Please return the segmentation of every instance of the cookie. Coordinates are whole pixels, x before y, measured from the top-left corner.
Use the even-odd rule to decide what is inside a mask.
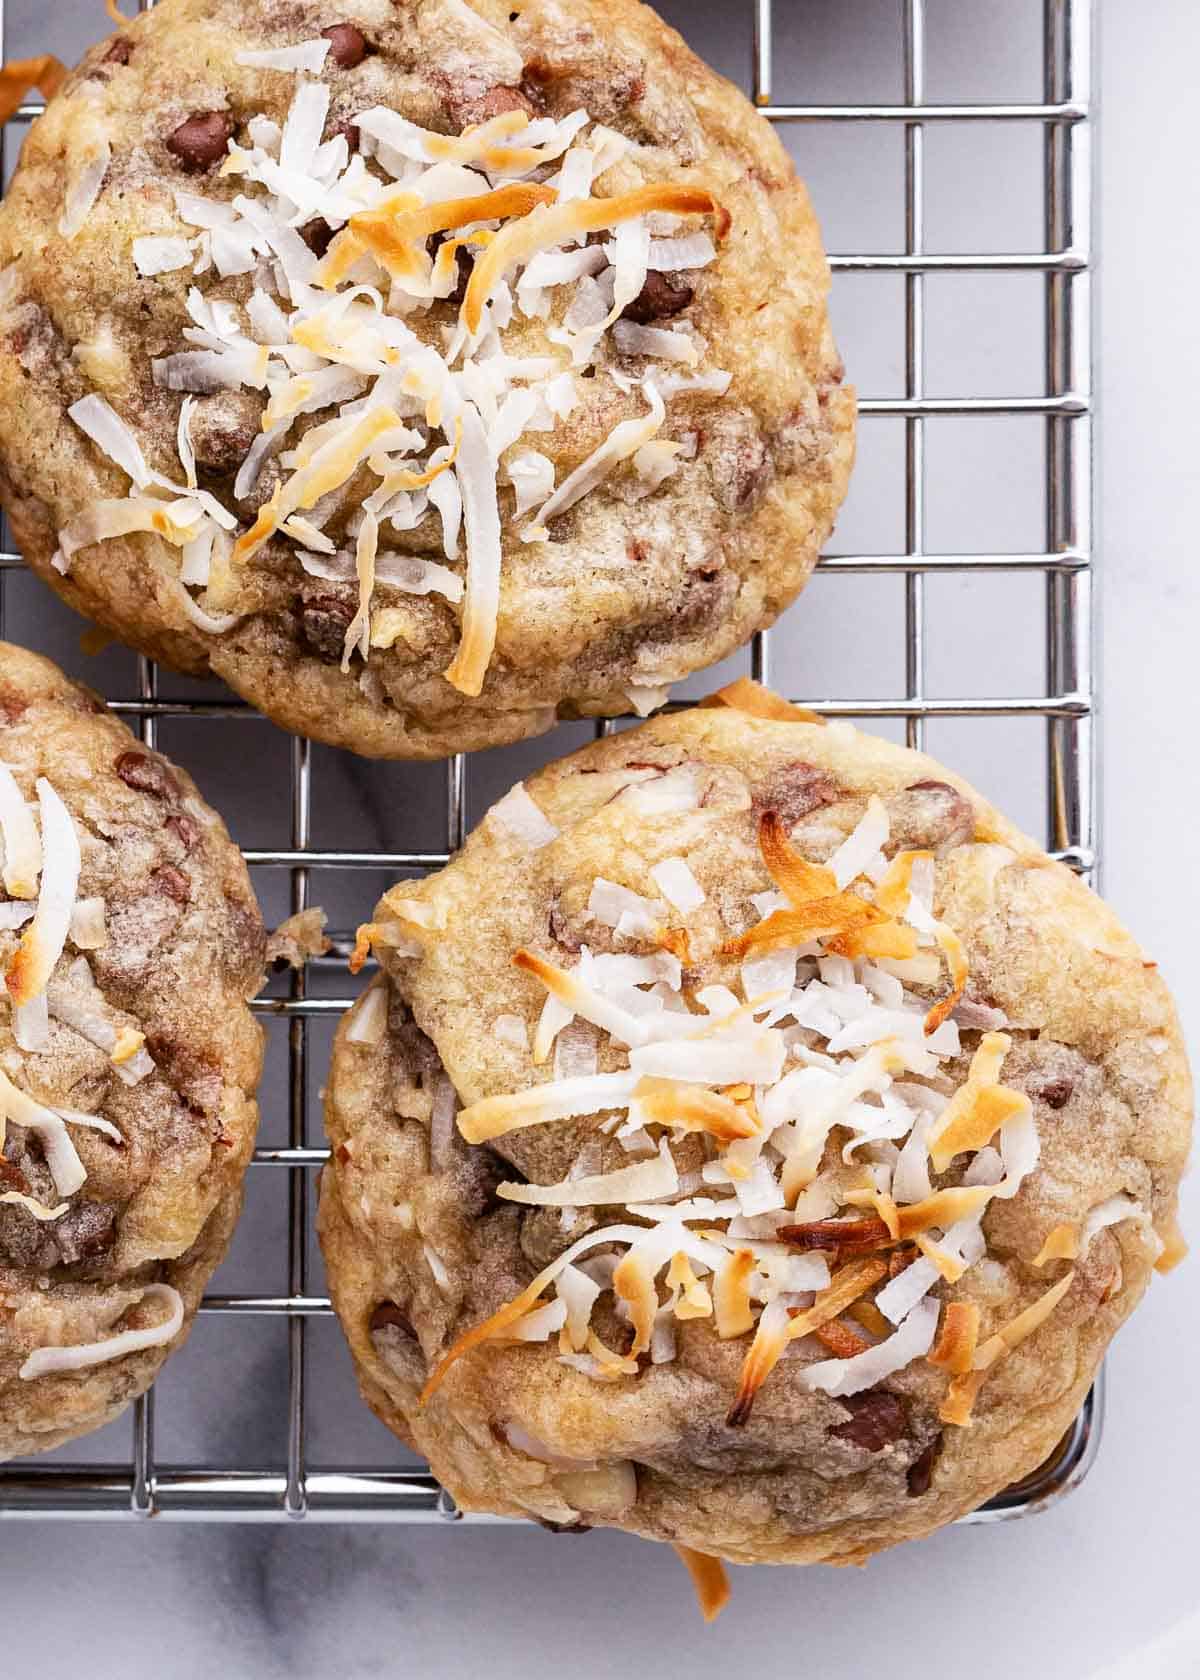
[[[321,1228],[331,1288],[368,1402],[433,1468],[463,1508],[525,1515],[557,1527],[610,1525],[739,1562],[849,1562],[953,1520],[1039,1465],[1073,1420],[1108,1342],[1160,1267],[1177,1257],[1176,1191],[1189,1139],[1191,1088],[1175,1013],[1163,982],[1106,906],[958,778],[928,758],[838,724],[822,727],[744,683],[719,707],[659,718],[551,765],[497,803],[446,870],[388,892],[364,934],[383,966],[338,1033],[327,1110],[332,1159],[322,1181]]]
[[[109,1421],[148,1387],[168,1354],[184,1340],[205,1283],[224,1254],[240,1207],[242,1180],[256,1130],[262,1036],[246,1005],[261,983],[264,933],[245,867],[222,824],[184,772],[139,744],[98,699],[41,658],[0,642],[0,975],[0,1402],[0,1460],[54,1447]]]
[[[74,606],[144,651],[189,674],[213,673],[284,727],[372,756],[430,758],[536,735],[560,717],[653,711],[669,684],[730,653],[788,606],[808,576],[846,490],[855,415],[825,314],[828,273],[809,199],[769,125],[638,0],[296,0],[167,0],[91,51],[30,134],[0,216],[0,493],[29,564]]]

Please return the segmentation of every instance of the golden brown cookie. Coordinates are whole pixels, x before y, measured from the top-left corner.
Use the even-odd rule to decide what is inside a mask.
[[[29,563],[74,606],[181,671],[216,674],[283,726],[374,756],[432,757],[538,734],[559,717],[653,710],[670,683],[728,654],[787,607],[809,575],[846,489],[855,414],[826,318],[828,271],[808,197],[770,126],[638,0],[300,0],[168,0],[92,51],[32,130],[0,216],[0,492]]]
[[[496,804],[446,870],[386,894],[367,931],[383,967],[339,1032],[327,1103],[332,1160],[322,1180],[321,1227],[332,1292],[370,1405],[431,1463],[460,1505],[570,1526],[609,1524],[741,1562],[851,1561],[952,1520],[1037,1466],[1073,1420],[1105,1347],[1160,1265],[1176,1257],[1175,1195],[1189,1140],[1191,1089],[1176,1016],[1162,981],[1109,909],[959,779],[927,758],[838,724],[798,721],[745,684],[732,698],[778,716],[706,708],[653,721],[552,764]]]
[[[0,1283],[0,1460],[52,1447],[108,1422],[149,1386],[164,1359],[185,1337],[204,1286],[223,1255],[241,1204],[242,1176],[253,1145],[263,1038],[246,1005],[261,983],[265,936],[241,855],[186,773],[141,746],[92,693],[68,681],[48,661],[0,642]]]

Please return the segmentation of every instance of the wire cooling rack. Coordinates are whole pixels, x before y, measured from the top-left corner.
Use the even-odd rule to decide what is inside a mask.
[[[754,642],[742,667],[829,716],[852,717],[917,746],[954,723],[943,752],[995,794],[1002,756],[1022,821],[1045,828],[1048,848],[1088,878],[1096,868],[1091,585],[1090,0],[1027,0],[1033,17],[1019,103],[993,84],[967,104],[931,99],[934,52],[970,11],[952,0],[745,0],[746,15],[704,0],[666,0],[664,9],[704,55],[744,82],[809,174],[823,156],[832,179],[825,220],[868,179],[889,203],[891,251],[862,236],[851,253],[832,256],[834,318],[853,287],[857,320],[903,341],[882,359],[894,390],[861,398],[859,501],[873,501],[888,457],[901,516],[888,536],[829,554],[796,613]],[[320,1141],[318,1075],[335,1018],[346,1008],[343,935],[333,954],[255,1004],[270,1038],[262,1133],[234,1258],[217,1275],[189,1345],[169,1363],[157,1386],[123,1422],[38,1461],[0,1468],[2,1517],[415,1520],[459,1515],[427,1470],[406,1457],[353,1397],[347,1359],[319,1282],[310,1229]],[[579,743],[583,726],[566,726],[541,743],[433,768],[372,767],[279,734],[214,686],[191,684],[128,654],[84,665],[58,605],[23,569],[19,554],[0,551],[0,631],[54,654],[110,693],[112,709],[195,770],[240,836],[237,786],[225,801],[214,786],[243,764],[242,794],[257,784],[261,844],[244,849],[269,912],[281,916],[313,902],[336,906],[334,926],[351,927],[393,876],[439,868],[487,802],[529,767]],[[862,33],[890,32],[896,68],[888,102],[788,103],[816,32],[848,38],[835,67],[859,62]],[[1102,1408],[1098,1388],[1048,1463],[965,1521],[1023,1516],[1060,1498],[1087,1474],[1098,1444]],[[1033,361],[1032,392],[987,394],[974,350],[990,329],[995,296],[965,291],[997,276],[1034,287],[1032,325],[1001,376]],[[827,577],[850,578],[831,605],[831,636],[864,622],[891,689],[838,698],[812,647],[823,639],[817,598]],[[70,58],[96,27],[94,0],[45,7],[30,0],[27,36],[12,42],[21,0],[0,0],[0,57],[50,49]],[[951,582],[976,627],[955,695],[940,697],[929,674],[943,643],[929,628],[930,591]],[[1033,250],[1014,249],[999,224],[1005,141],[1024,136],[1025,176],[1015,189]],[[1019,419],[1037,440],[1001,483],[974,444],[979,428]],[[932,189],[958,173],[969,175],[976,243],[942,237]],[[984,506],[1036,488],[1038,505],[1025,542],[995,543]],[[350,799],[375,811],[372,847],[322,843],[329,810]],[[932,395],[937,331],[950,318],[960,330],[941,374],[953,394]],[[995,574],[1025,582],[1018,613],[993,622]],[[949,479],[963,481],[952,542],[936,540],[947,523],[932,504]],[[1005,44],[1020,7],[989,8],[995,43]],[[990,683],[983,650],[999,639],[1010,656]],[[981,36],[958,62],[1004,60]],[[867,134],[891,148],[878,169],[857,144]],[[1013,670],[1030,670],[1041,694],[1014,696]],[[985,720],[1007,720],[1023,734],[984,738]],[[744,63],[728,62],[736,22],[744,24]],[[950,457],[932,429],[950,423],[958,454]],[[801,654],[783,626],[793,621],[809,639]],[[873,373],[851,353],[851,377]],[[13,126],[38,114],[30,103]]]

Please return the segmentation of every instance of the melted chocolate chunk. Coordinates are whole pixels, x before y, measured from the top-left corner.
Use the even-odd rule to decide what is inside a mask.
[[[110,46],[103,62],[126,65],[130,62],[133,46],[132,42],[123,37],[117,37]]]
[[[203,173],[222,160],[235,127],[233,119],[229,113],[219,111],[194,112],[166,140],[167,149],[178,159],[181,167],[188,173]]]
[[[788,828],[792,827],[811,812],[836,801],[838,794],[837,787],[827,772],[804,761],[797,761],[776,771],[753,791],[752,806],[756,818],[768,810],[774,811]]]
[[[352,23],[345,22],[332,25],[321,31],[321,35],[331,42],[330,57],[339,68],[347,69],[355,67],[361,62],[370,50],[366,38],[358,27]]]
[[[355,611],[354,603],[329,593],[313,597],[305,602],[301,610],[301,630],[304,641],[312,651],[326,661],[335,662],[342,658],[346,633]]]
[[[302,226],[299,230],[301,237],[310,250],[319,258],[324,257],[333,238],[333,230],[323,218],[317,217]]]
[[[880,1452],[908,1434],[907,1414],[900,1398],[885,1390],[877,1389],[850,1396],[838,1396],[838,1402],[851,1414],[846,1422],[829,1428],[829,1434],[872,1452]]]
[[[913,784],[885,801],[890,820],[890,838],[888,850],[917,849],[945,850],[971,841],[975,831],[975,813],[970,801],[950,785],[936,780],[925,780]]]
[[[168,766],[159,758],[143,752],[127,751],[116,760],[114,767],[119,778],[130,788],[163,800],[178,801],[181,791],[179,785]]]
[[[386,1301],[376,1306],[371,1315],[369,1322],[369,1329],[372,1334],[387,1327],[397,1328],[406,1338],[416,1340],[416,1333],[410,1320],[394,1302]]]
[[[643,324],[677,315],[689,306],[694,296],[694,288],[686,283],[674,283],[661,271],[649,270],[640,293],[624,308],[622,317],[638,324]]]

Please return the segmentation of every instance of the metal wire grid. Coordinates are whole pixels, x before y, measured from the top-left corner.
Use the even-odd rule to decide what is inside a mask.
[[[925,97],[926,0],[903,0],[904,103],[795,106],[773,101],[775,47],[772,0],[751,0],[754,28],[753,96],[772,123],[898,124],[904,136],[904,252],[832,255],[834,272],[900,273],[904,279],[904,395],[861,399],[858,409],[866,422],[903,422],[905,445],[905,525],[903,553],[831,553],[820,562],[822,571],[904,576],[904,695],[897,699],[799,699],[829,717],[903,718],[908,745],[921,748],[930,717],[1042,717],[1047,729],[1049,847],[1088,879],[1096,868],[1091,582],[1090,69],[1091,0],[1044,0],[1044,101],[1024,104],[931,104]],[[309,1293],[307,1207],[314,1173],[328,1152],[307,1146],[308,1024],[317,1017],[340,1014],[352,1000],[311,996],[303,972],[290,980],[290,996],[257,1001],[259,1014],[285,1018],[288,1041],[288,1143],[255,1151],[254,1169],[282,1168],[288,1173],[287,1294],[209,1295],[200,1312],[284,1318],[288,1336],[287,1442],[283,1468],[166,1467],[156,1463],[153,1392],[135,1403],[129,1464],[0,1468],[0,1515],[8,1517],[169,1517],[217,1520],[422,1520],[460,1515],[430,1474],[379,1468],[351,1472],[310,1467],[306,1454],[306,1335],[308,1319],[332,1312],[328,1299]],[[1045,539],[1042,552],[928,553],[925,541],[925,420],[931,416],[1040,415],[1046,424]],[[947,122],[1037,124],[1043,133],[1045,211],[1043,250],[994,254],[944,254],[925,248],[925,141],[927,125]],[[1031,697],[937,699],[926,694],[925,578],[932,573],[1039,572],[1045,579],[1045,694]],[[1018,397],[929,397],[924,380],[925,276],[1024,272],[1045,276],[1045,393]],[[325,850],[312,847],[313,772],[310,742],[292,741],[289,844],[244,852],[248,864],[288,871],[293,912],[308,905],[313,871],[374,869],[423,871],[440,867],[464,839],[467,767],[462,754],[447,762],[445,786],[446,850]],[[1102,1406],[1099,1384],[1051,1461],[965,1521],[988,1521],[1029,1514],[1061,1497],[1087,1475],[1098,1445]],[[255,717],[238,702],[161,699],[155,664],[140,656],[136,696],[109,701],[152,748],[163,717]],[[751,643],[751,671],[786,689],[787,672],[771,667],[770,637],[762,632]],[[22,565],[19,554],[0,551],[0,633],[4,632],[4,575]],[[0,0],[0,60],[4,55],[4,0]],[[30,102],[18,115],[33,118],[42,107]],[[6,137],[0,128],[0,175]]]

